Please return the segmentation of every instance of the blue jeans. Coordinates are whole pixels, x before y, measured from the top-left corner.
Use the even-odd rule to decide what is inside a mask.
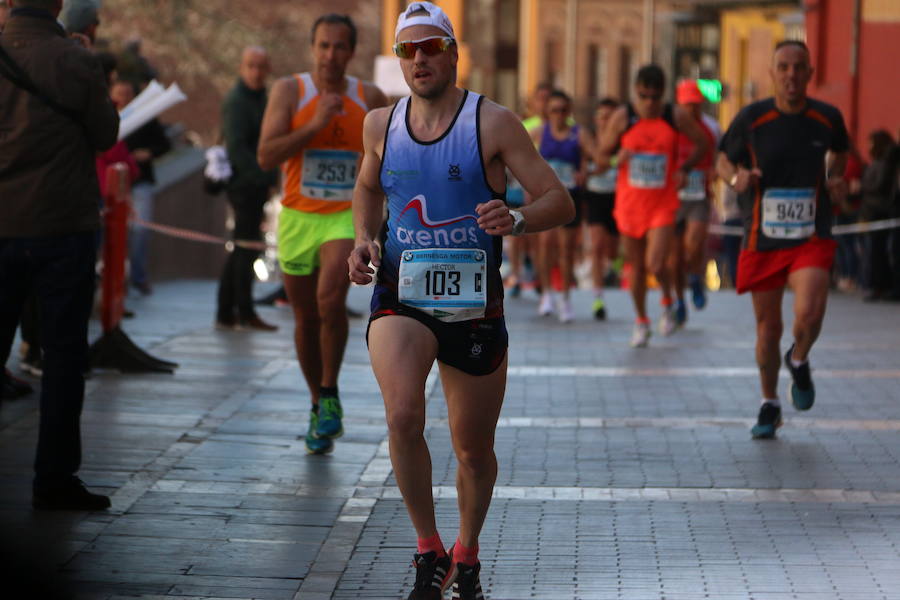
[[[860,278],[859,265],[860,261],[859,234],[843,234],[834,236],[838,244],[835,260],[835,267],[838,276],[842,278],[848,278],[855,282],[859,282]],[[840,215],[836,215],[833,221],[834,225],[855,224],[858,220],[856,216]]]
[[[31,291],[37,296],[41,322],[40,340],[43,353],[43,372],[41,389],[39,433],[35,465],[34,487],[45,491],[66,484],[79,470],[81,459],[80,420],[84,396],[84,374],[89,365],[88,324],[93,298],[95,258],[95,233],[91,231],[43,238],[0,238],[0,357],[2,364],[6,363],[25,300]]]
[[[129,250],[130,282],[134,285],[144,285],[148,283],[147,276],[147,248],[150,231],[140,226],[132,226],[129,230]],[[154,184],[148,183],[140,183],[133,186],[131,193],[133,210],[138,217],[146,221],[151,221],[153,216]]]

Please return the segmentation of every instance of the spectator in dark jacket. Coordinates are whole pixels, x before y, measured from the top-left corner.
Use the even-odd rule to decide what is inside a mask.
[[[263,171],[257,162],[256,153],[262,120],[267,100],[265,84],[270,68],[268,55],[264,49],[257,47],[247,47],[243,53],[239,72],[240,77],[225,99],[222,109],[223,131],[227,152],[233,173],[227,188],[227,195],[234,214],[234,239],[239,240],[262,241],[260,228],[263,217],[263,206],[268,199],[270,190],[277,182],[277,171]],[[252,287],[254,276],[253,263],[259,254],[257,250],[236,245],[228,257],[220,279],[217,303],[216,327],[224,329],[243,328],[272,331],[278,328],[261,320],[254,310],[252,295]]]
[[[5,365],[24,299],[33,289],[39,299],[42,325],[41,342],[44,354],[39,429],[32,502],[36,508],[98,510],[110,506],[108,497],[90,493],[76,476],[81,462],[80,418],[84,396],[84,374],[88,367],[87,329],[94,285],[95,237],[99,222],[99,189],[94,163],[95,153],[113,146],[118,134],[118,116],[110,100],[101,67],[93,55],[66,36],[56,19],[62,7],[62,0],[12,0],[10,20],[0,39],[0,46],[17,64],[45,99],[38,99],[7,76],[0,75],[0,285],[0,357]]]
[[[861,180],[862,201],[860,211],[861,220],[867,222],[890,218],[893,213],[893,191],[897,175],[896,147],[890,133],[884,130],[876,130],[869,135],[871,163],[867,167]],[[890,230],[879,230],[865,233],[865,256],[864,260],[865,278],[865,285],[869,292],[863,300],[872,301],[883,299],[892,289],[890,257],[888,243]]]
[[[141,173],[133,183],[131,192],[134,213],[141,219],[151,222],[153,215],[153,204],[156,182],[154,164],[154,160],[171,150],[171,144],[161,123],[154,118],[125,138],[125,142],[138,165]],[[131,228],[129,234],[129,277],[131,285],[145,295],[152,292],[147,271],[147,250],[149,238],[149,230],[137,225]],[[138,93],[137,85],[128,80],[120,79],[112,86],[111,95],[114,103],[120,111],[132,101]]]

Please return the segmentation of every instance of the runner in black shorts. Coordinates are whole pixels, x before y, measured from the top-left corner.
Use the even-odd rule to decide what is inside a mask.
[[[597,173],[595,164],[591,160],[587,167],[588,174],[584,190],[575,198],[576,206],[582,204],[586,205],[591,244],[591,265],[594,300],[592,306],[594,317],[600,321],[606,319],[606,308],[603,296],[604,279],[606,275],[608,261],[615,259],[618,253],[618,229],[613,215],[616,182],[618,171],[613,167],[601,174]],[[604,98],[598,104],[594,114],[595,136],[604,129],[612,114],[618,107],[618,102],[611,98]]]

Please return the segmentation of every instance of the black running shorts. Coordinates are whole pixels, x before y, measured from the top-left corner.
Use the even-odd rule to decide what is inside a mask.
[[[370,317],[369,324],[380,318],[390,316],[402,316],[414,319],[425,325],[436,337],[438,344],[437,360],[473,376],[481,376],[493,373],[502,363],[507,353],[508,335],[504,317],[447,323],[443,322],[413,308],[400,304],[389,307],[381,307],[374,311]],[[366,335],[368,344],[368,328]]]

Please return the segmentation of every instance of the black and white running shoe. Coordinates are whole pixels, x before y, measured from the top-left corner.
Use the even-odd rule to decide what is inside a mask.
[[[455,575],[455,570],[448,555],[438,558],[436,552],[432,551],[427,553],[414,555],[413,564],[416,569],[416,579],[414,587],[406,600],[441,600],[444,592],[452,582]]]
[[[481,566],[480,562],[472,566],[465,565],[461,563],[456,563],[456,575],[454,583],[452,585],[452,600],[485,600],[480,582],[479,575]]]

